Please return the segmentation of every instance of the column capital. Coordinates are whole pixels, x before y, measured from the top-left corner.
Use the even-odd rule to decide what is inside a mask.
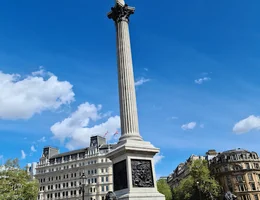
[[[135,13],[135,8],[133,7],[131,7],[126,4],[123,6],[122,6],[118,4],[115,5],[115,6],[110,9],[112,10],[108,13],[108,17],[109,19],[113,19],[115,22],[124,21],[128,22],[129,20],[130,15]]]

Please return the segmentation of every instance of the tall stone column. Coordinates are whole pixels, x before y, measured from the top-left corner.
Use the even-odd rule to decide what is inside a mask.
[[[114,20],[116,27],[117,53],[118,74],[120,107],[121,127],[121,131],[122,133],[119,141],[107,155],[107,156],[113,163],[113,189],[119,200],[165,200],[164,196],[157,191],[156,180],[153,157],[157,153],[159,152],[159,149],[154,147],[151,143],[143,140],[139,133],[136,99],[134,78],[129,31],[129,16],[134,13],[135,8],[129,6],[124,3],[124,0],[116,0],[116,4],[108,15],[109,18]]]
[[[142,139],[139,133],[138,117],[137,110],[136,98],[134,77],[132,59],[130,39],[129,28],[129,19],[130,15],[134,13],[135,8],[125,5],[121,5],[117,3],[116,5],[108,15],[109,18],[114,20],[116,28],[117,53],[118,72],[119,96],[120,107],[121,127],[121,136],[119,140],[120,141],[128,139],[135,140],[142,140]]]

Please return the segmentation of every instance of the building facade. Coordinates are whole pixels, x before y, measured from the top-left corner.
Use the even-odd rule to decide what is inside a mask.
[[[200,160],[205,160],[205,158],[206,157],[202,156],[191,155],[186,161],[185,163],[180,163],[173,172],[167,178],[167,183],[168,183],[172,190],[177,187],[180,183],[181,180],[188,176],[190,172],[189,169],[189,165],[195,160],[202,159]]]
[[[106,158],[106,154],[114,147],[110,144],[106,144],[106,139],[99,136],[94,136],[90,138],[90,147],[60,154],[58,149],[53,147],[44,147],[42,156],[36,168],[36,173],[35,178],[39,179],[40,186],[38,200],[53,200],[57,199],[70,200],[82,200],[82,187],[83,181],[81,177],[84,172],[86,177],[85,196],[84,194],[85,200],[104,200],[107,192],[113,190],[112,167],[112,162]]]
[[[31,163],[28,163],[26,166],[26,170],[27,174],[32,178],[30,179],[34,179],[35,178],[36,170],[37,163],[35,162]]]
[[[235,149],[220,153],[215,157],[209,161],[210,171],[214,174],[216,178],[219,182],[223,189],[224,194],[229,191],[236,195],[238,198],[238,200],[260,200],[260,160],[256,152],[250,152],[246,150],[242,149]]]

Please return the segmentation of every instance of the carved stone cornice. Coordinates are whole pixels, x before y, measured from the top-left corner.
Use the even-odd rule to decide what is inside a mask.
[[[121,6],[117,4],[116,5],[116,6],[111,8],[111,10],[108,14],[108,18],[111,19],[112,19],[116,22],[124,21],[128,22],[129,20],[129,18],[131,14],[134,14],[135,10],[135,8],[133,7],[131,7],[126,4],[125,6]]]

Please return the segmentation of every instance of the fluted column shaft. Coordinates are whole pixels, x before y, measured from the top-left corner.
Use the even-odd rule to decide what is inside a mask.
[[[136,98],[134,77],[133,68],[131,48],[130,40],[129,27],[129,18],[130,14],[133,14],[133,10],[127,6],[121,7],[117,5],[112,9],[112,13],[110,13],[110,17],[115,21],[116,28],[117,54],[118,74],[119,96],[120,108],[121,130],[121,134],[120,141],[128,139],[137,140],[142,140],[142,139],[139,133],[138,117],[137,110]]]

